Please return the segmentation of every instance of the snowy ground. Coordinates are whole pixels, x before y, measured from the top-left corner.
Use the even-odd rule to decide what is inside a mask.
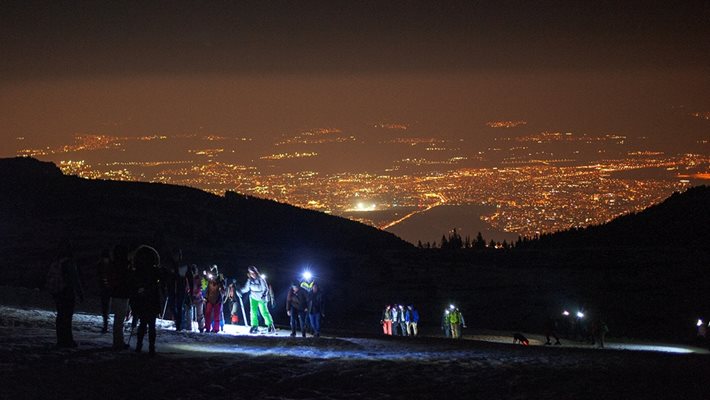
[[[608,350],[595,349],[585,345],[542,346],[539,337],[530,334],[531,346],[512,345],[510,336],[493,332],[469,336],[459,341],[428,337],[410,338],[366,336],[348,337],[325,335],[320,338],[290,338],[287,330],[280,330],[274,335],[249,335],[245,327],[227,326],[226,332],[218,334],[180,333],[172,331],[172,321],[160,321],[156,357],[111,349],[111,334],[100,334],[100,316],[88,313],[78,313],[74,319],[75,339],[79,344],[78,349],[54,349],[54,312],[31,306],[0,305],[0,399],[158,398],[187,399],[243,398],[248,399],[320,398],[329,399],[391,398],[522,399],[609,399],[710,398],[710,390],[706,390],[710,359],[706,351],[690,347],[631,343],[611,343]]]

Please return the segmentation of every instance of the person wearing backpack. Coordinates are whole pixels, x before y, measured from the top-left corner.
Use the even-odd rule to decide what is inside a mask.
[[[64,348],[73,348],[77,347],[77,343],[73,340],[72,321],[77,296],[81,303],[84,299],[82,286],[80,282],[77,266],[73,256],[73,252],[70,243],[64,243],[60,248],[57,258],[53,261],[50,267],[47,280],[47,287],[52,295],[55,302],[57,311],[55,324],[57,341],[57,347]]]
[[[136,352],[141,352],[146,331],[148,329],[149,341],[149,353],[152,357],[155,353],[156,329],[156,318],[161,311],[161,304],[160,300],[161,296],[159,283],[161,274],[160,268],[160,257],[155,249],[147,245],[143,245],[138,247],[134,253],[132,262],[133,262],[134,271],[131,280],[133,284],[132,286],[131,305],[134,312],[139,321],[137,335]]]
[[[248,266],[248,278],[245,284],[236,294],[241,297],[242,294],[249,292],[250,308],[250,316],[251,326],[250,333],[254,334],[258,332],[259,321],[258,318],[260,311],[268,328],[269,333],[275,332],[275,328],[272,317],[268,309],[269,295],[269,286],[266,280],[259,273],[258,269],[254,266]]]

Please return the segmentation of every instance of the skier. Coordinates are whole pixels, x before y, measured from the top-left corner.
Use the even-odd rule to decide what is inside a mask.
[[[258,270],[255,266],[248,266],[248,278],[244,286],[237,292],[240,297],[244,293],[249,292],[250,306],[250,312],[251,326],[250,333],[257,333],[259,324],[258,317],[260,312],[264,319],[265,323],[268,327],[268,332],[271,333],[275,332],[275,328],[273,324],[273,319],[268,309],[269,293],[269,287],[265,278],[261,277]]]
[[[287,315],[290,317],[291,335],[292,337],[296,336],[296,332],[297,326],[300,326],[303,337],[306,337],[306,333],[305,320],[307,316],[308,299],[305,290],[301,289],[299,282],[293,282],[287,295],[286,304]]]
[[[208,282],[207,286],[205,311],[206,319],[206,332],[218,333],[220,329],[221,310],[222,300],[224,293],[224,288],[219,278],[217,266],[213,265],[207,277]]]
[[[151,356],[155,354],[156,327],[155,324],[157,315],[162,311],[160,299],[161,295],[159,283],[161,272],[159,267],[160,263],[160,257],[155,249],[146,245],[142,245],[135,250],[133,257],[133,262],[134,272],[132,277],[133,287],[131,299],[132,310],[139,321],[137,336],[136,352],[141,352],[143,344],[143,340],[147,328],[149,337],[149,352]]]
[[[202,292],[202,278],[198,272],[197,265],[193,264],[191,266],[191,279],[190,296],[192,305],[187,319],[190,321],[190,331],[192,328],[193,312],[194,314],[194,319],[197,320],[199,332],[202,333],[205,327],[204,304],[204,298]]]

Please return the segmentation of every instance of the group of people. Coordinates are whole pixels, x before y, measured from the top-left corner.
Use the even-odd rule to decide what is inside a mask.
[[[418,330],[419,314],[417,309],[412,305],[404,306],[400,304],[389,304],[385,306],[382,314],[381,323],[384,334],[392,336],[418,336]]]
[[[292,337],[297,336],[297,330],[299,330],[302,337],[306,337],[307,331],[310,330],[315,337],[320,337],[321,319],[325,314],[323,294],[316,282],[310,279],[305,279],[302,281],[293,280],[286,298],[286,310],[289,317]]]
[[[109,332],[109,313],[113,311],[113,349],[120,350],[130,348],[125,339],[124,324],[132,317],[131,336],[137,326],[135,351],[142,352],[144,337],[148,333],[148,350],[151,355],[155,354],[156,319],[170,313],[177,331],[191,331],[195,322],[200,333],[223,331],[225,322],[235,324],[239,323],[240,310],[246,326],[247,321],[242,298],[247,292],[250,311],[250,333],[257,333],[261,319],[270,333],[276,330],[270,310],[275,304],[273,289],[255,266],[248,266],[246,282],[240,288],[234,278],[229,284],[215,265],[200,273],[196,264],[188,265],[183,262],[181,249],[175,249],[162,263],[158,250],[146,245],[141,245],[132,250],[122,243],[111,249],[103,249],[96,270],[103,323],[101,333]],[[56,323],[57,347],[78,347],[72,335],[72,321],[76,300],[83,301],[84,293],[79,272],[70,243],[66,242],[61,245],[57,256],[48,269],[46,287],[55,300],[57,310]],[[299,324],[303,337],[308,329],[316,337],[320,336],[321,319],[324,314],[323,294],[315,282],[310,279],[291,286],[287,296],[286,308],[294,337]],[[230,316],[224,319],[225,311]]]
[[[129,307],[129,300],[134,323],[133,327],[138,325],[136,351],[141,352],[145,333],[149,334],[149,352],[155,355],[155,321],[160,309],[161,288],[160,283],[160,258],[156,250],[146,245],[139,246],[130,253],[127,246],[119,245],[114,248],[113,257],[109,251],[102,252],[97,271],[103,318],[102,333],[108,332],[108,313],[110,304],[114,312],[113,337],[113,349],[127,349],[128,345],[124,340],[123,327]],[[83,303],[84,295],[83,288],[71,245],[67,241],[60,246],[57,258],[52,262],[48,270],[46,286],[54,298],[57,310],[56,321],[57,347],[77,347],[72,331],[72,321],[76,299]]]

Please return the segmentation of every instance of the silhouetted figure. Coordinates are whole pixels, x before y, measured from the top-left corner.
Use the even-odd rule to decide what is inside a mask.
[[[101,307],[102,319],[103,320],[102,333],[107,333],[108,331],[109,311],[110,307],[111,291],[109,282],[109,278],[111,266],[110,249],[102,249],[101,257],[97,265],[96,270]]]
[[[601,317],[597,317],[593,322],[591,326],[590,332],[591,342],[592,345],[598,344],[600,348],[604,348],[605,342],[605,337],[609,330],[607,325]]]
[[[160,276],[160,268],[159,270],[160,259],[158,253],[151,247],[143,245],[137,248],[133,256],[133,263],[134,269],[132,278],[133,286],[133,292],[131,298],[131,306],[136,319],[137,317],[139,321],[137,335],[136,352],[141,352],[143,344],[143,340],[147,328],[149,337],[149,354],[155,355],[156,326],[155,325],[157,315],[161,312],[160,293],[160,288],[159,284]]]
[[[84,300],[82,287],[80,281],[77,266],[73,256],[73,252],[70,244],[67,242],[61,245],[57,257],[50,266],[47,279],[47,287],[54,299],[57,311],[56,320],[56,327],[57,347],[64,347],[66,348],[77,347],[77,343],[73,339],[72,326],[72,322],[76,299],[78,296],[80,303]]]
[[[552,337],[555,338],[555,345],[561,345],[559,337],[557,333],[557,320],[551,317],[546,320],[545,327],[546,342],[545,345],[551,345],[552,343],[550,338]]]
[[[308,318],[315,337],[319,337],[321,329],[321,319],[325,314],[324,306],[325,308],[323,293],[318,284],[314,283],[312,286],[311,290],[308,294]]]
[[[128,247],[124,244],[117,244],[113,250],[113,257],[109,277],[109,282],[111,294],[111,304],[114,315],[113,328],[113,348],[117,350],[122,350],[129,347],[124,341],[123,329],[124,331],[124,324],[128,310],[128,303],[131,291],[129,279],[129,255]]]

